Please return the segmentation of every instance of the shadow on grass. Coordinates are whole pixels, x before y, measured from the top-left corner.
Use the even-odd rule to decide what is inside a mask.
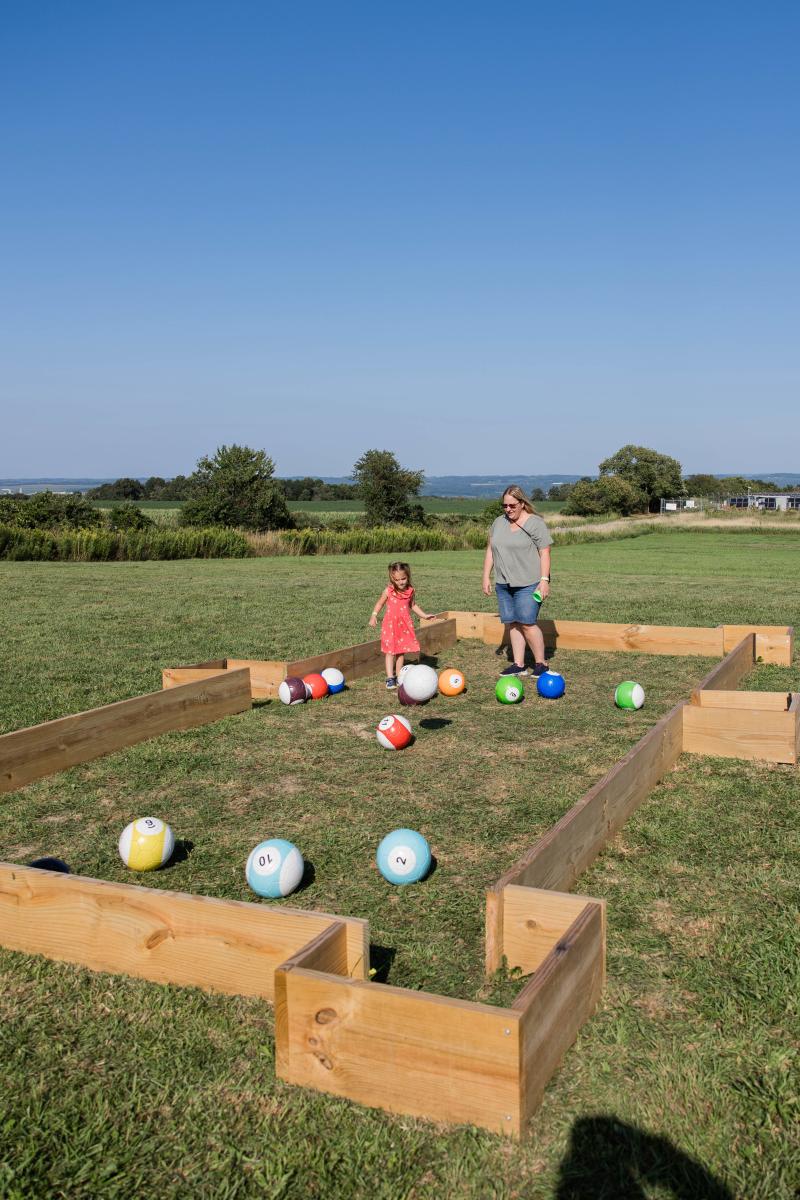
[[[429,717],[419,720],[419,727],[428,730],[439,730],[452,724],[452,720],[448,718]]]
[[[648,1133],[611,1116],[580,1118],[573,1125],[568,1152],[561,1163],[556,1200],[647,1200],[655,1186],[660,1195],[671,1196],[678,1200],[735,1200],[732,1192],[696,1160],[683,1152],[665,1137]]]
[[[308,889],[314,883],[316,876],[316,870],[314,864],[305,858],[303,874],[300,882],[295,890],[295,894],[300,893]]]
[[[171,867],[187,861],[194,848],[194,844],[191,840],[185,839],[176,840],[173,852],[168,864]]]
[[[370,971],[375,973],[370,976],[372,983],[387,983],[391,967],[396,955],[396,949],[373,943],[370,943]]]

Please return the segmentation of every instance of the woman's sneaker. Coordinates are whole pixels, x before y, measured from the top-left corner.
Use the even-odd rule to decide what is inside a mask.
[[[528,674],[527,670],[524,666],[520,666],[514,663],[512,663],[500,672],[501,677],[506,676],[524,676]]]
[[[396,677],[387,677],[385,686],[387,690],[393,690],[397,688],[397,681]]]

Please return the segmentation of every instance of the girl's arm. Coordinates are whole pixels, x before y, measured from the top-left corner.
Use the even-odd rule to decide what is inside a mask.
[[[491,538],[488,538],[483,567],[483,581],[482,590],[487,595],[491,595],[492,590],[491,583],[491,572],[493,565],[493,558],[491,546]]]
[[[437,614],[432,614],[424,612],[416,603],[411,605],[412,611],[421,618],[426,619],[431,619]]]
[[[386,603],[388,594],[388,589],[384,589],[373,611],[369,620],[369,625],[374,628],[377,624],[377,618],[384,604]]]

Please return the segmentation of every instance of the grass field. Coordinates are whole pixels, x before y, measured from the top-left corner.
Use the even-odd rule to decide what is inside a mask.
[[[144,984],[0,951],[0,1028],[6,1084],[0,1115],[0,1196],[526,1197],[736,1197],[789,1199],[800,1177],[798,1121],[797,769],[685,757],[578,885],[578,891],[609,901],[609,979],[604,999],[549,1088],[527,1143],[513,1146],[471,1129],[443,1130],[284,1086],[273,1078],[273,1011],[263,1003]],[[379,977],[403,986],[505,1004],[520,982],[481,979],[483,890],[709,668],[707,660],[559,652],[569,691],[558,705],[529,698],[517,709],[501,708],[491,694],[499,661],[490,648],[464,641],[445,657],[466,671],[469,693],[412,713],[418,743],[403,755],[380,752],[371,732],[378,718],[395,707],[378,680],[358,681],[341,697],[291,710],[273,702],[197,731],[166,736],[6,796],[0,857],[14,861],[56,853],[85,875],[129,879],[116,854],[117,833],[134,814],[165,816],[192,852],[146,884],[247,900],[242,863],[254,842],[274,831],[296,840],[315,869],[313,880],[290,904],[369,918]],[[158,687],[161,666],[218,656],[269,657],[300,655],[368,638],[367,615],[385,581],[378,558],[339,558],[119,564],[0,564],[6,630],[14,641],[14,669],[0,677],[0,729],[7,730]],[[800,625],[798,538],[741,534],[671,535],[558,548],[550,613],[567,618],[693,624],[748,621]],[[415,555],[413,565],[420,603],[429,608],[492,608],[480,591],[480,552]],[[431,842],[439,867],[424,885],[403,890],[384,884],[372,861],[381,834],[401,822],[420,828]],[[640,714],[621,714],[609,702],[613,684],[629,676],[645,684],[649,701]],[[757,666],[746,687],[800,689],[795,668]]]

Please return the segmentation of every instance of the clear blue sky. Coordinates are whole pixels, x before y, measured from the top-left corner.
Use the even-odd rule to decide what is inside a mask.
[[[588,472],[624,442],[647,444],[679,458],[687,470],[800,470],[800,186],[800,3],[706,2],[346,3],[5,0],[0,17],[0,404],[0,475],[176,474],[223,442],[265,447],[282,473],[346,474],[364,448],[390,448],[408,466],[438,473]]]

